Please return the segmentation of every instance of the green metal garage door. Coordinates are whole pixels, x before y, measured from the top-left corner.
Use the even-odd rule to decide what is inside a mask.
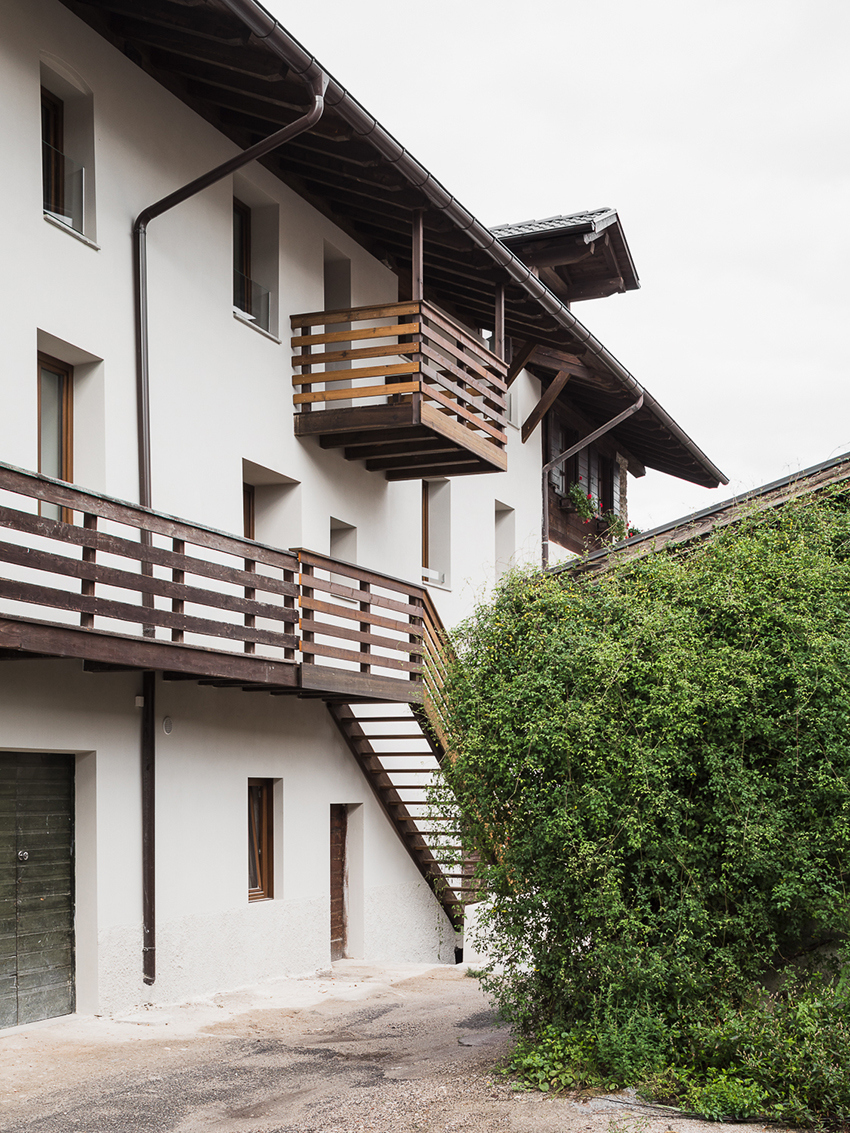
[[[73,812],[74,760],[68,756],[0,753],[0,1028],[70,1014],[74,1009],[73,847]]]

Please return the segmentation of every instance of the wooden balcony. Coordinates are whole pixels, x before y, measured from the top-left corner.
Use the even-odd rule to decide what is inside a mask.
[[[346,701],[377,699],[417,704],[423,701],[427,650],[440,639],[442,629],[422,587],[304,550],[281,550],[165,515],[0,463],[0,658],[65,657],[81,659],[89,669],[154,669],[176,679]]]
[[[502,471],[507,467],[505,401],[507,365],[465,329],[424,301],[401,303],[292,316],[295,422],[296,436],[319,436],[322,448],[342,447],[347,460],[364,460],[368,470],[383,472],[390,481]]]

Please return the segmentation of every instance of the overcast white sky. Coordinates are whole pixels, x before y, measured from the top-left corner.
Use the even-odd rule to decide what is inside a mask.
[[[477,218],[490,225],[608,205],[618,209],[641,280],[641,291],[575,305],[574,312],[654,395],[730,479],[730,486],[711,492],[653,472],[630,483],[631,519],[645,529],[850,449],[847,331],[850,290],[850,4],[847,0],[459,0],[406,4],[393,0],[264,0],[271,11]]]

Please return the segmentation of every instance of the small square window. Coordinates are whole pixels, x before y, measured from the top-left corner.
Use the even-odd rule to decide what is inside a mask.
[[[250,901],[273,898],[273,781],[265,779],[249,779],[248,788],[248,895]]]

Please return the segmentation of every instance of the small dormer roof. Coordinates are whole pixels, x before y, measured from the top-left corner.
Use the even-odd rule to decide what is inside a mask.
[[[492,228],[493,233],[545,282],[554,293],[567,302],[600,297],[639,288],[640,284],[633,260],[616,210],[609,206],[575,213],[501,225]]]

